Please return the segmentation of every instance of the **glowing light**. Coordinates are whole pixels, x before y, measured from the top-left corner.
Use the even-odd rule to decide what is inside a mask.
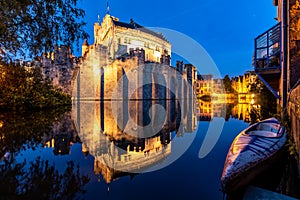
[[[161,53],[158,51],[154,51],[154,56],[160,58],[161,57]]]
[[[255,94],[251,94],[251,97],[254,98],[255,96]]]
[[[94,70],[93,68],[94,75],[99,75],[100,74],[100,70],[98,66],[96,65],[94,65]]]
[[[251,105],[252,103],[252,106],[255,102],[253,98],[250,102]]]

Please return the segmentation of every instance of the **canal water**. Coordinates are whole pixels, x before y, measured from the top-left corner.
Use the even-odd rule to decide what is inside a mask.
[[[59,109],[43,111],[16,113],[10,112],[0,113],[0,195],[5,199],[17,199],[21,197],[27,199],[150,199],[222,199],[220,178],[227,152],[235,136],[249,125],[251,118],[251,109],[259,107],[248,104],[226,104],[214,102],[199,102],[199,106],[187,101],[180,102],[173,100],[165,101],[91,102],[73,102],[71,110]]]

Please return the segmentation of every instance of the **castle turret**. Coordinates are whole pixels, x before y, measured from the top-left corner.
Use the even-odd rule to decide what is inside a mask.
[[[89,46],[89,45],[87,40],[85,39],[82,45],[82,56],[83,58],[88,50]]]

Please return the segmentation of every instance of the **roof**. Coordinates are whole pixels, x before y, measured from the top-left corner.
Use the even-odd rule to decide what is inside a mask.
[[[163,34],[155,32],[142,26],[135,22],[134,22],[131,18],[130,23],[123,22],[117,21],[113,19],[114,20],[112,20],[115,26],[119,26],[121,27],[133,29],[137,29],[145,33],[152,35],[161,39],[167,42],[169,42],[163,35]]]

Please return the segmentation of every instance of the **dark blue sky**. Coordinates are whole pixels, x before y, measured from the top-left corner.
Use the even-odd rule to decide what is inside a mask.
[[[274,18],[277,14],[276,7],[274,7],[271,0],[231,0],[227,1],[215,0],[175,0],[171,1],[155,0],[148,1],[146,0],[109,0],[110,14],[120,19],[120,21],[129,22],[131,17],[138,23],[146,27],[159,27],[166,28],[178,31],[190,37],[198,42],[208,53],[216,64],[222,76],[228,74],[231,76],[241,75],[248,70],[252,70],[251,62],[253,53],[254,41],[255,37],[277,23]],[[97,20],[98,14],[103,18],[106,13],[107,0],[82,0],[79,5],[86,11],[86,15],[85,19],[88,23],[86,29],[90,35],[89,44],[93,43],[93,25]]]

